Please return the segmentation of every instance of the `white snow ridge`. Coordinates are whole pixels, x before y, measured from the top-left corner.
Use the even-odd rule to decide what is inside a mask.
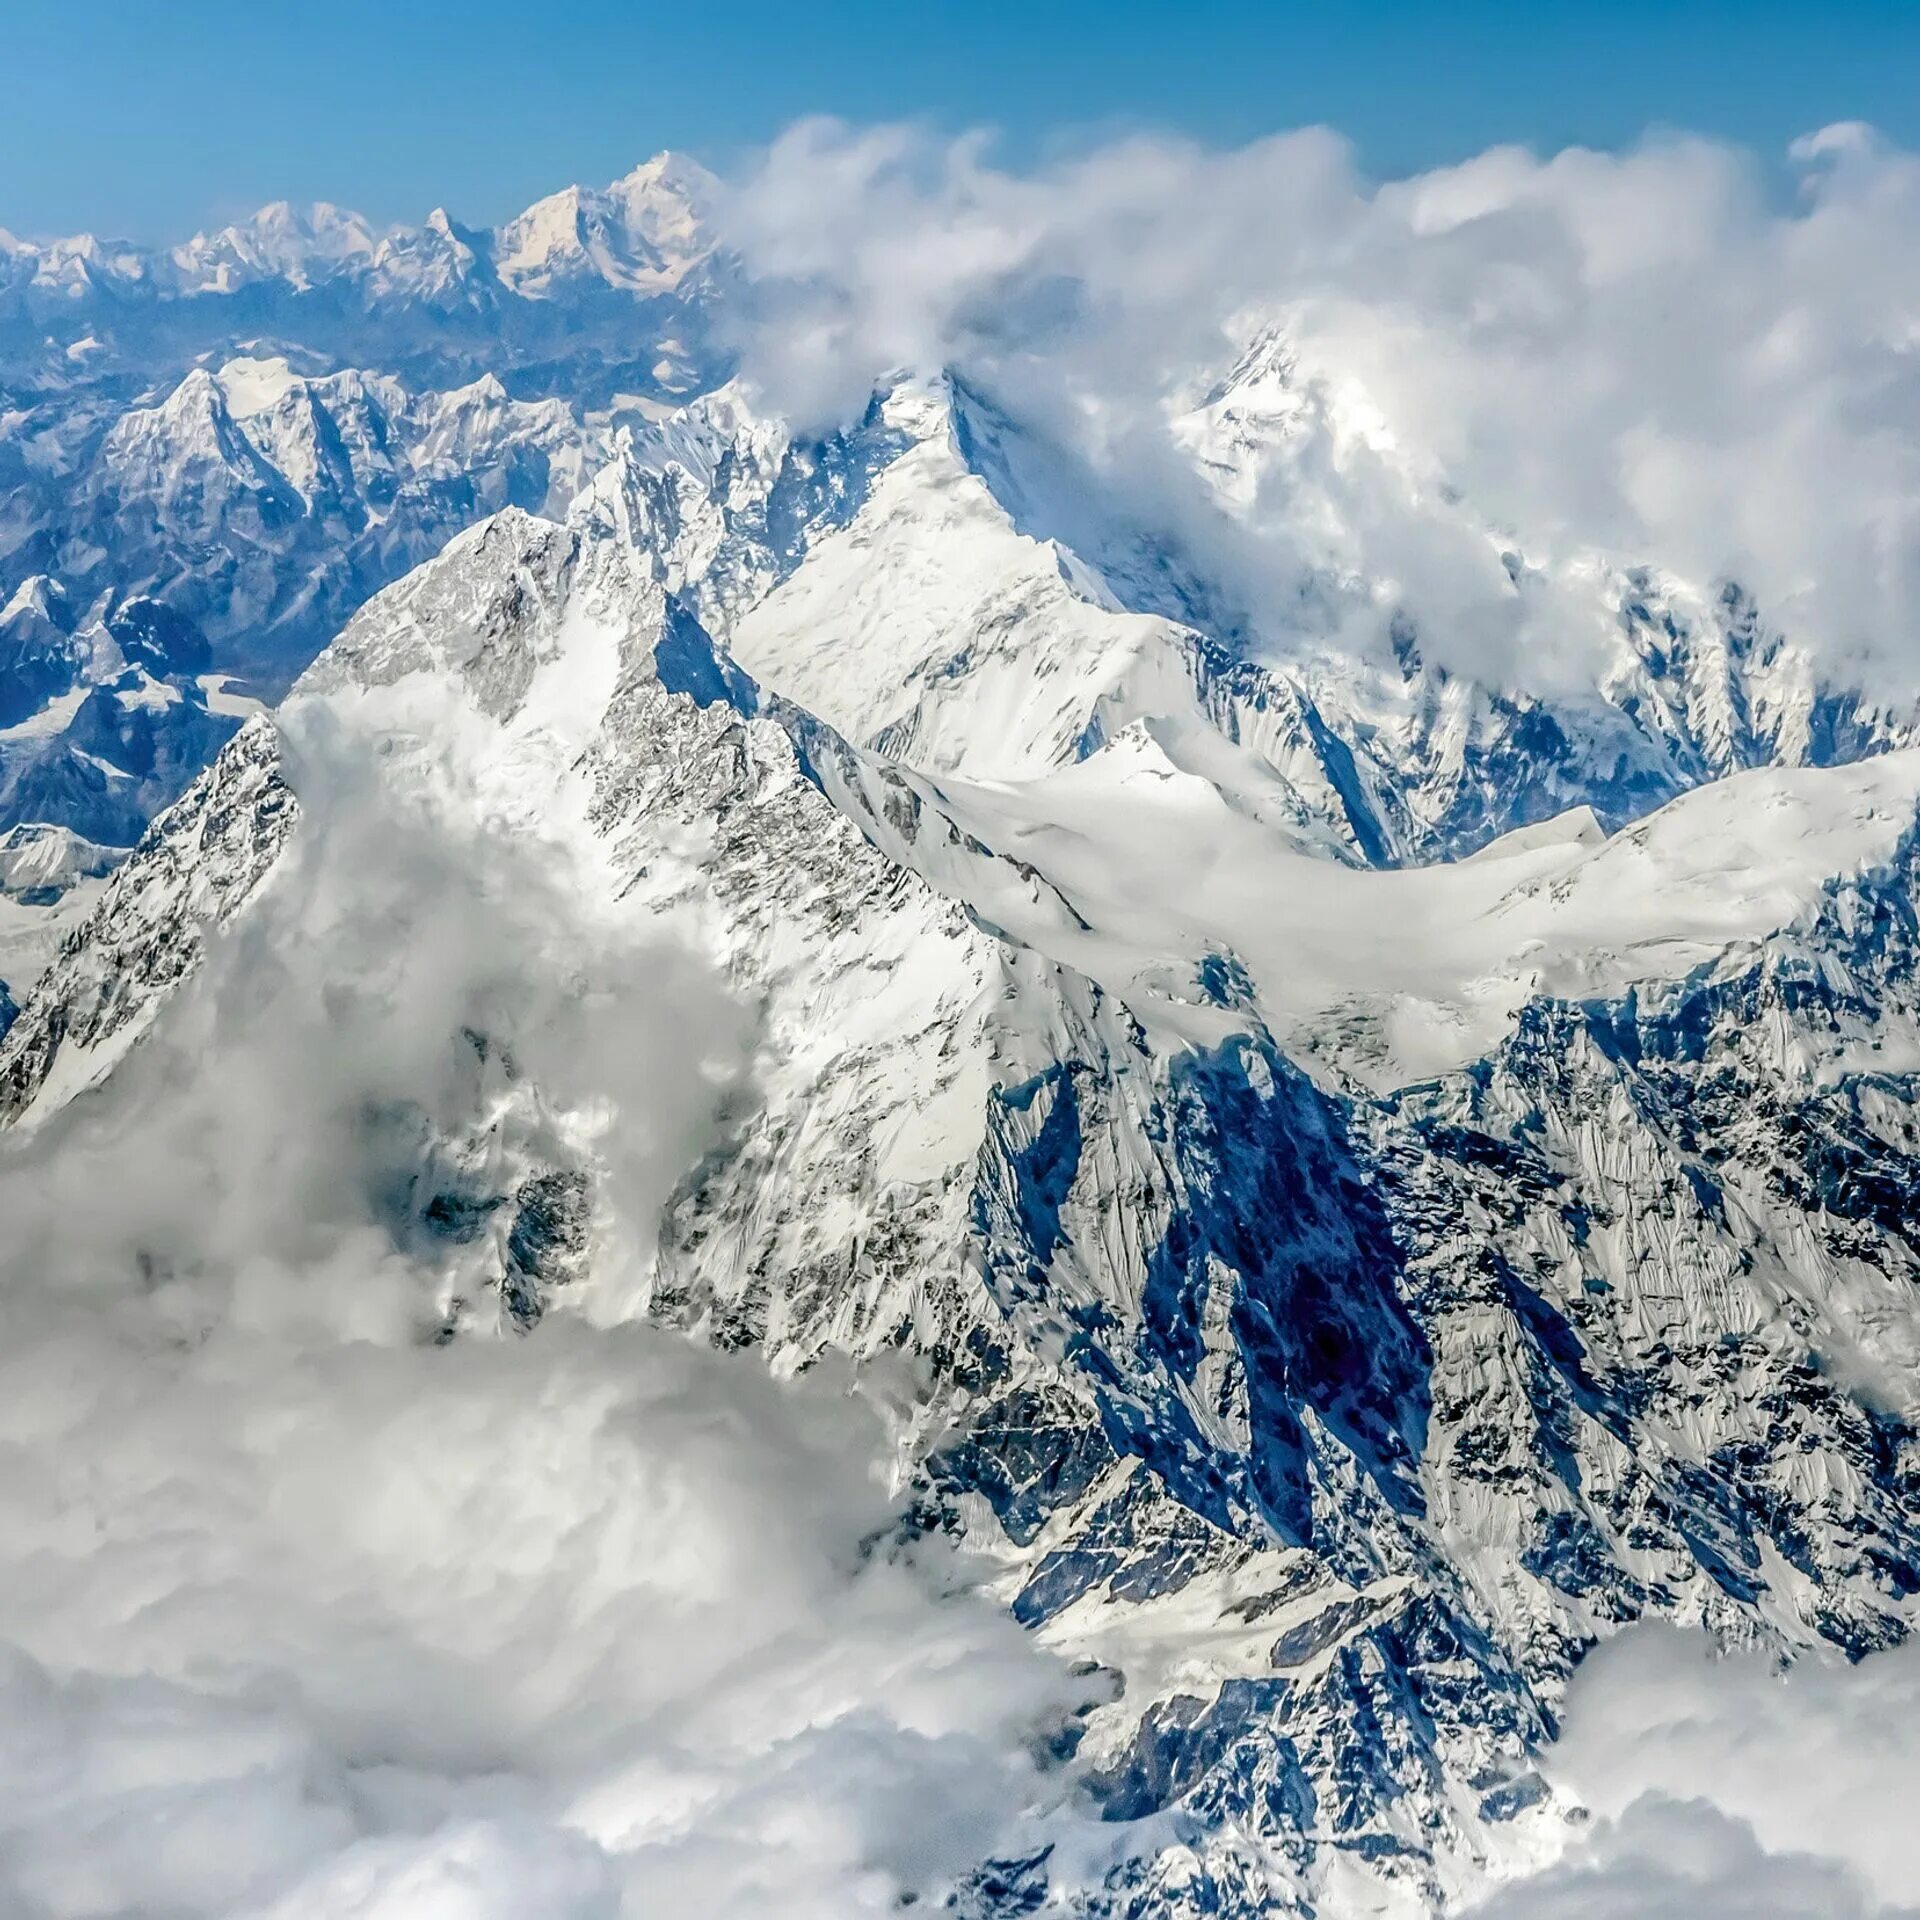
[[[642,1915],[1210,1920],[1757,1914],[1890,1920],[1913,1907],[1920,1558],[1920,688],[1844,623],[1885,589],[1769,593],[1794,568],[1704,566],[1696,514],[1615,516],[1526,443],[1542,512],[1525,523],[1480,446],[1509,409],[1462,372],[1456,422],[1395,357],[1519,354],[1450,306],[1501,205],[1581,239],[1597,361],[1637,347],[1608,216],[1705,188],[1686,155],[1544,167],[1513,154],[1391,188],[1268,285],[1254,245],[1309,153],[1114,157],[1018,183],[957,159],[907,177],[816,127],[731,187],[669,155],[487,231],[279,207],[173,250],[0,244],[0,1912],[26,1920],[605,1920]],[[1114,273],[1109,218],[1165,265],[1173,193],[1222,279],[1199,318]],[[1848,226],[1908,217],[1849,174],[1774,235],[1789,278]],[[1918,381],[1869,311],[1880,379]],[[1359,251],[1405,302],[1338,281]],[[1744,226],[1728,284],[1761,299]]]

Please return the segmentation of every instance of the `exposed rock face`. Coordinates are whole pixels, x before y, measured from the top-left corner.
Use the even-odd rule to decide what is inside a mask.
[[[99,599],[153,598],[198,627],[214,669],[276,696],[368,598],[493,511],[584,512],[643,546],[714,632],[855,740],[924,765],[1021,772],[1196,699],[1207,723],[1195,752],[1238,743],[1236,797],[1371,865],[1452,856],[1582,803],[1613,828],[1695,784],[1747,766],[1838,763],[1913,738],[1913,719],[1822,684],[1806,655],[1739,589],[1583,561],[1560,586],[1619,639],[1589,688],[1544,692],[1446,672],[1447,637],[1399,624],[1393,661],[1359,661],[1333,642],[1343,585],[1304,577],[1280,595],[1285,616],[1257,648],[1221,585],[1165,537],[1137,530],[1063,454],[958,378],[904,382],[839,432],[800,435],[752,415],[728,376],[753,293],[711,226],[712,181],[662,155],[604,190],[566,189],[488,233],[446,217],[383,233],[340,209],[278,207],[162,254],[87,239],[0,250],[0,594],[40,612],[0,648],[0,728],[31,720],[51,770],[14,774],[22,748],[0,738],[0,818],[44,820],[124,845],[220,745],[219,729],[187,728],[158,781],[94,741],[52,742],[77,679],[67,644]],[[1314,513],[1309,394],[1282,333],[1266,329],[1172,429],[1223,514],[1277,487]],[[823,622],[844,647],[877,646],[888,671],[825,682],[809,662]],[[1506,555],[1517,593],[1532,583],[1523,557]]]

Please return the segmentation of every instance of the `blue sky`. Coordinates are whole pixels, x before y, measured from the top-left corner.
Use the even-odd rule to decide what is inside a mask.
[[[382,218],[415,218],[442,201],[467,220],[486,223],[571,180],[603,181],[665,144],[723,163],[804,112],[1000,127],[1015,158],[1123,129],[1163,127],[1222,144],[1315,121],[1349,134],[1370,172],[1396,173],[1462,156],[1495,141],[1621,146],[1649,128],[1684,127],[1737,139],[1773,156],[1799,131],[1839,118],[1870,119],[1902,144],[1920,144],[1920,5],[1877,3],[1514,4],[1297,6],[1246,1],[877,4],[875,0],[684,0],[672,7],[593,0],[472,0],[465,5],[339,0],[324,6],[230,0],[96,0],[83,10],[51,0],[0,0],[0,69],[11,73],[0,128],[0,224],[30,235],[88,227],[145,239],[172,238],[275,197],[334,199]]]

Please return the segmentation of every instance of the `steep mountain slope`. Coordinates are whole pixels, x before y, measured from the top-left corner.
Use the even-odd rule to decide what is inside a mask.
[[[241,355],[191,370],[163,400],[123,412],[53,489],[16,494],[13,567],[42,567],[71,598],[111,589],[155,595],[200,625],[230,670],[285,675],[297,670],[370,592],[428,556],[471,519],[506,504],[564,504],[578,484],[595,435],[559,401],[514,402],[492,375],[456,389],[415,395],[394,378],[355,371],[300,373],[284,354]]]
[[[13,663],[20,711],[0,732],[0,824],[45,823],[116,847],[132,844],[154,812],[177,796],[257,702],[228,688],[229,675],[211,673],[208,643],[194,624],[163,603],[143,596],[105,596],[84,612],[57,584],[40,575],[23,584],[0,617],[0,646]]]
[[[602,193],[573,193],[571,229],[548,202],[466,255],[440,228],[378,236],[354,216],[319,207],[309,219],[281,206],[161,257],[84,245],[11,246],[0,262],[0,592],[0,823],[34,822],[129,846],[258,703],[277,695],[370,594],[434,553],[459,529],[507,504],[557,511],[604,462],[627,420],[650,428],[657,393],[687,383],[709,242],[699,213],[710,183],[685,164],[662,157]],[[113,629],[132,619],[171,622],[176,641],[129,683]],[[9,982],[24,994],[41,937],[9,943]]]
[[[301,836],[333,831],[343,765],[557,853],[552,883],[672,921],[730,984],[752,1063],[641,1247],[610,1238],[620,1126],[566,1106],[476,1029],[469,1077],[381,1123],[374,1169],[388,1236],[433,1274],[443,1338],[541,1328],[588,1269],[619,1274],[632,1310],[787,1369],[908,1354],[919,1368],[900,1427],[906,1534],[954,1530],[997,1556],[1014,1615],[1090,1670],[1070,1761],[1107,1837],[984,1867],[962,1908],[1028,1912],[1048,1887],[1070,1912],[1255,1914],[1291,1897],[1415,1913],[1506,1862],[1556,1816],[1528,1762],[1583,1646],[1642,1613],[1697,1621],[1775,1646],[1872,1647],[1902,1635],[1916,1582],[1912,1075],[1920,1031],[1911,899],[1917,769],[1911,755],[1716,785],[1605,841],[1585,815],[1442,869],[1382,874],[1243,803],[1244,755],[1192,772],[1170,756],[1199,737],[1201,681],[1183,665],[1145,715],[1118,713],[1146,641],[1176,663],[1207,659],[1191,628],[1106,608],[994,513],[935,434],[893,407],[827,458],[714,456],[704,485],[633,457],[569,527],[505,512],[365,607],[275,717],[252,720],[124,864],[0,1044],[0,1080],[15,1127],[42,1130],[125,1057],[214,939],[240,939]],[[932,484],[1019,595],[1012,620],[941,568],[901,625],[932,664],[905,725],[876,669],[885,591],[835,571],[857,550],[899,581],[898,493]],[[675,569],[716,523],[771,581],[716,646]],[[823,597],[803,622],[783,603],[812,567],[875,599]]]

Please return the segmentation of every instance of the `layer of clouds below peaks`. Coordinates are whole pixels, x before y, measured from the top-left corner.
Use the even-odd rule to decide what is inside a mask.
[[[1853,1667],[1809,1657],[1784,1674],[1758,1654],[1716,1657],[1700,1635],[1644,1626],[1597,1650],[1575,1676],[1563,1739],[1545,1756],[1548,1773],[1596,1817],[1557,1864],[1471,1909],[1470,1920],[1899,1920],[1920,1917],[1920,1838],[1911,1811],[1920,1788],[1920,1645],[1877,1654]]]
[[[0,1907],[13,1920],[156,1914],[294,1920],[600,1920],[640,1914],[831,1916],[877,1911],[974,1863],[1055,1789],[1027,1755],[1075,1696],[1061,1668],[971,1587],[961,1562],[863,1555],[860,1544],[889,1518],[884,1415],[831,1378],[797,1385],[626,1320],[622,1267],[644,1259],[660,1199],[711,1137],[717,1103],[753,1073],[751,1025],[702,963],[598,894],[560,838],[496,832],[477,796],[383,791],[373,756],[319,728],[300,747],[308,820],[269,892],[101,1095],[0,1162]],[[602,1274],[528,1338],[430,1340],[451,1281],[442,1260],[392,1232],[385,1200],[418,1147],[418,1120],[457,1130],[473,1057],[466,1026],[511,1049],[548,1096],[546,1120],[605,1168]],[[459,716],[446,715],[447,764],[458,765]]]
[[[772,405],[812,422],[847,418],[890,370],[956,368],[1059,439],[1110,503],[1183,546],[1275,647],[1318,625],[1376,639],[1390,607],[1410,609],[1431,655],[1458,667],[1538,681],[1593,672],[1610,632],[1592,593],[1560,572],[1589,554],[1662,567],[1701,587],[1734,577],[1834,674],[1912,697],[1920,632],[1920,162],[1856,127],[1833,127],[1798,144],[1792,204],[1775,205],[1753,157],[1703,140],[1669,139],[1622,154],[1493,150],[1458,166],[1376,186],[1361,180],[1342,141],[1314,130],[1220,152],[1165,140],[1126,140],[1028,175],[995,167],[985,142],[813,121],[792,129],[722,206],[723,230],[761,284],[744,345],[746,377]],[[1298,361],[1299,432],[1230,514],[1168,425],[1267,323],[1278,323]],[[1500,555],[1509,545],[1547,576],[1516,593]],[[1333,583],[1331,608],[1299,604],[1306,576]]]

